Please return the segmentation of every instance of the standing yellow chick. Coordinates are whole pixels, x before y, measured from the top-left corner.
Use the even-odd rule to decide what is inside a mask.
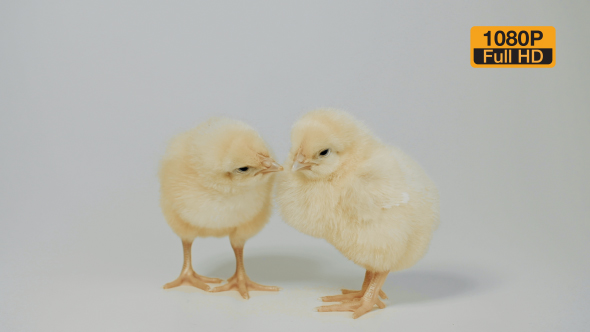
[[[162,161],[159,174],[161,185],[161,206],[165,217],[172,230],[181,238],[184,252],[184,263],[180,276],[174,281],[164,285],[165,289],[187,284],[210,292],[211,288],[205,283],[219,283],[222,279],[202,277],[194,272],[191,261],[191,248],[194,238],[213,236],[220,237],[228,235],[236,257],[236,271],[227,284],[215,288],[211,291],[216,292],[237,289],[243,298],[249,299],[249,290],[278,291],[277,287],[259,285],[251,281],[246,274],[243,263],[243,248],[246,240],[258,233],[268,221],[271,213],[271,195],[275,172],[283,169],[271,157],[267,145],[254,129],[242,122],[226,118],[213,118],[193,129],[179,135],[172,140]]]
[[[325,302],[343,301],[341,304],[319,307],[318,312],[354,311],[353,317],[357,318],[369,311],[377,304],[381,309],[386,306],[378,297],[386,298],[381,288],[389,272],[412,267],[427,251],[433,230],[437,227],[439,218],[439,202],[437,189],[419,165],[399,149],[385,145],[375,138],[368,129],[348,114],[338,110],[320,109],[304,115],[293,127],[291,137],[292,146],[285,166],[288,170],[279,177],[277,185],[277,194],[282,216],[287,223],[302,232],[315,237],[324,238],[349,259],[366,269],[365,280],[360,291],[343,290],[343,295],[322,297]]]

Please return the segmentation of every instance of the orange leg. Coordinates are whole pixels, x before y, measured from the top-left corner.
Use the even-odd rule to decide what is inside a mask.
[[[222,280],[218,278],[210,278],[199,275],[193,270],[192,265],[191,253],[192,241],[182,240],[184,256],[184,260],[182,269],[180,274],[178,278],[171,282],[164,285],[163,288],[166,289],[173,288],[182,285],[190,285],[206,291],[210,291],[210,287],[205,283],[220,283]]]
[[[360,300],[348,299],[341,304],[317,307],[317,311],[322,312],[347,311],[353,311],[353,318],[357,318],[372,310],[375,304],[380,308],[385,308],[385,304],[379,299],[379,293],[383,284],[385,281],[389,271],[384,272],[374,272]],[[350,294],[340,295],[343,296]]]
[[[340,302],[338,301],[346,302],[359,300],[364,294],[369,284],[371,279],[373,278],[374,272],[367,270],[365,276],[362,287],[360,291],[344,289],[341,290],[343,295],[327,296],[320,298],[325,302]],[[385,293],[380,289],[379,296],[383,299],[388,299]]]
[[[236,260],[236,272],[232,277],[228,279],[228,283],[224,285],[214,288],[211,292],[219,292],[231,290],[237,290],[244,299],[249,299],[249,291],[279,291],[280,289],[274,286],[266,286],[258,284],[250,280],[246,273],[244,266],[243,259],[243,247],[236,247],[232,246],[235,254]]]

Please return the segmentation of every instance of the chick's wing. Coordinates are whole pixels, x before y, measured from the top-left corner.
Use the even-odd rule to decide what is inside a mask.
[[[406,189],[406,185],[403,175],[395,163],[389,158],[372,158],[361,168],[357,172],[351,179],[342,197],[342,203],[348,206],[347,211],[360,221],[370,221],[379,217],[379,215],[387,210],[405,205],[409,202],[410,198],[409,194]]]

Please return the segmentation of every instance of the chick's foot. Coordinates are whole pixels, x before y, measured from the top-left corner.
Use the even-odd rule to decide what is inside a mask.
[[[232,290],[237,290],[244,299],[249,299],[249,291],[278,291],[281,289],[279,287],[271,286],[267,286],[261,285],[250,280],[248,276],[244,273],[236,274],[228,279],[228,283],[224,285],[216,287],[210,291],[213,292],[220,292]]]
[[[205,291],[210,291],[210,287],[205,283],[221,283],[223,279],[215,278],[211,278],[199,275],[191,269],[192,270],[183,270],[180,275],[177,279],[171,282],[164,285],[163,288],[166,289],[177,287],[181,285],[189,285],[201,289]]]
[[[344,303],[333,305],[317,307],[317,311],[324,312],[354,311],[353,318],[357,318],[372,310],[376,304],[381,310],[387,306],[379,299],[381,288],[387,276],[388,272],[367,273],[370,278],[368,284],[367,282],[363,284],[363,290],[359,291],[352,291],[342,295],[330,296],[323,297],[322,300],[326,302],[342,301]]]
[[[357,300],[363,297],[367,288],[376,273],[367,270],[365,276],[362,286],[362,290],[353,290],[343,289],[341,290],[343,295],[326,296],[321,298],[322,301],[327,302],[348,302]],[[379,290],[379,296],[383,299],[388,299],[387,295],[381,290]]]
[[[192,269],[191,254],[192,240],[182,240],[184,258],[183,265],[181,272],[178,278],[171,282],[164,285],[163,288],[166,289],[177,287],[181,285],[188,285],[193,286],[206,291],[210,291],[210,287],[205,283],[219,283],[223,281],[218,278],[210,278],[199,275]]]
[[[214,288],[211,292],[219,292],[231,290],[237,290],[244,299],[249,299],[249,291],[279,291],[280,287],[270,286],[266,286],[258,284],[250,280],[245,271],[243,256],[243,246],[235,246],[232,244],[236,259],[236,273],[229,279],[227,284]]]

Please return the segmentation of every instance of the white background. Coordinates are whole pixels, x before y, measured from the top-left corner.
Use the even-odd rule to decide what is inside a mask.
[[[447,331],[584,331],[590,328],[589,218],[590,214],[590,61],[589,1],[469,1],[279,2],[111,1],[1,1],[0,14],[0,331],[146,331],[199,330],[314,331],[318,330]],[[345,108],[368,124],[381,139],[401,147],[421,163],[439,186],[442,206],[441,223],[426,257],[411,269],[390,275],[383,289],[389,294],[388,306],[353,321],[350,313],[316,313],[319,296],[336,294],[341,287],[360,288],[364,272],[323,240],[308,237],[285,225],[276,212],[266,228],[246,244],[246,269],[254,281],[284,288],[279,294],[257,293],[247,302],[235,293],[210,294],[186,287],[165,292],[161,286],[177,277],[182,261],[181,243],[165,222],[158,206],[157,164],[170,137],[216,114],[240,118],[257,128],[283,162],[288,152],[290,126],[304,112],[320,106]],[[553,25],[557,32],[556,67],[549,69],[477,69],[470,67],[469,30],[474,25]],[[234,258],[227,238],[196,239],[193,251],[195,270],[206,276],[228,278],[234,271]]]

